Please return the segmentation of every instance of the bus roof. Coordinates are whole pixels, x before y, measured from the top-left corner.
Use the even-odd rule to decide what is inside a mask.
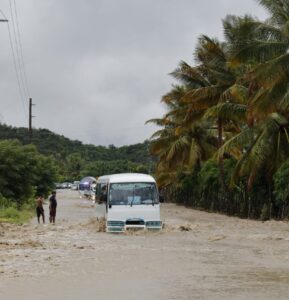
[[[155,182],[155,179],[151,176],[146,174],[134,173],[122,173],[118,174],[115,174],[100,176],[97,180],[98,183],[112,183],[131,182]]]

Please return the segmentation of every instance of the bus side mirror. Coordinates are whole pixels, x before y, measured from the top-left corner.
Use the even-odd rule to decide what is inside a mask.
[[[160,195],[159,198],[159,202],[162,203],[164,202],[164,196]]]

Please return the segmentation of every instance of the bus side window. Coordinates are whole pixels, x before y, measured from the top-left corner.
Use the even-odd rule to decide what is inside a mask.
[[[100,184],[97,184],[95,194],[95,199],[97,203],[100,203],[100,190],[101,192]]]
[[[106,202],[107,200],[107,186],[108,185],[105,184],[101,185],[100,194],[100,203]]]

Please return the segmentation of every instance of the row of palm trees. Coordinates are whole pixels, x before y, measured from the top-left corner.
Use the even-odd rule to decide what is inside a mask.
[[[224,160],[233,157],[236,161],[231,180],[231,187],[241,178],[246,178],[246,187],[250,190],[260,175],[264,176],[268,182],[272,181],[273,176],[282,163],[288,158],[289,150],[289,0],[257,0],[267,11],[270,17],[264,22],[248,15],[244,16],[228,16],[223,20],[224,42],[204,35],[199,38],[194,54],[194,66],[182,61],[179,65],[171,74],[178,82],[161,100],[167,105],[167,113],[161,118],[148,120],[162,127],[151,137],[151,153],[157,156],[156,175],[160,186],[167,186],[177,182],[178,174],[190,174],[195,168],[199,168],[205,161],[212,158],[218,161],[220,182],[223,190],[227,189],[224,179]]]

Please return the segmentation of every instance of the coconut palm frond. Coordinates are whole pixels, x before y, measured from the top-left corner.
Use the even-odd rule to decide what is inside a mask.
[[[191,87],[203,87],[209,85],[209,83],[202,73],[198,67],[191,67],[190,65],[183,61],[181,61],[177,69],[176,69],[171,73],[169,74],[171,75],[179,81],[188,85]]]
[[[183,86],[175,85],[174,85],[171,91],[163,96],[161,100],[162,102],[166,103],[169,107],[173,106],[178,105],[179,100],[181,99],[186,92],[187,90],[187,88]]]
[[[237,60],[243,62],[254,59],[255,60],[259,62],[264,62],[270,59],[276,58],[277,57],[285,53],[289,45],[285,42],[273,41],[261,41],[257,40],[255,41],[251,41],[246,45],[239,45],[240,49],[235,55],[233,59],[233,60]]]
[[[261,22],[249,16],[242,17],[228,16],[223,22],[225,36],[229,43],[229,47],[232,58],[231,64],[242,63],[251,61],[260,62],[265,62],[286,53],[288,46],[288,42],[279,28],[267,22]]]
[[[268,115],[277,110],[277,109],[284,98],[284,93],[286,93],[286,86],[282,83],[278,85],[276,85],[271,89],[267,90],[269,89],[260,88],[259,90],[254,97],[250,100],[248,105],[250,110],[253,114],[255,116],[259,119],[263,119],[267,117]]]
[[[157,138],[161,138],[164,134],[165,135],[166,130],[162,129],[160,130],[159,130],[155,132],[154,132],[150,138],[151,141],[152,139],[152,141]]]
[[[283,82],[287,80],[289,72],[289,54],[287,53],[282,55],[281,55],[274,59],[268,61],[268,62],[261,64],[256,67],[250,72],[248,73],[247,78],[247,79],[251,81],[253,80],[257,82],[259,84],[264,87],[269,87],[269,88],[283,81]]]
[[[225,102],[228,101],[237,103],[242,104],[247,104],[248,100],[248,88],[245,87],[245,86],[235,83],[226,90],[224,92],[221,96],[221,101]]]
[[[268,12],[270,14],[270,18],[273,23],[278,25],[282,25],[286,23],[289,19],[289,6],[287,1],[282,1],[284,0],[279,1],[269,0],[257,0],[259,4],[263,6]]]
[[[261,38],[260,37],[266,40],[279,41],[284,41],[284,33],[282,29],[282,28],[279,27],[272,23],[270,19],[268,19],[261,23],[260,24],[257,28],[257,31],[259,34],[258,38]]]
[[[161,172],[157,174],[156,179],[157,183],[160,188],[166,187],[176,182],[177,174],[177,172],[176,171],[172,171],[170,172]]]
[[[166,146],[170,143],[171,137],[169,136],[164,135],[164,137],[161,137],[157,139],[152,141],[150,144],[150,152],[155,155],[162,155],[163,152],[166,151],[167,147],[169,146]]]
[[[218,40],[210,38],[205,35],[203,35],[199,37],[198,44],[195,51],[195,59],[198,64],[206,65],[215,64],[220,64],[221,61],[223,64],[226,60],[225,54],[222,48],[222,45]]]
[[[184,118],[187,112],[187,107],[178,107],[180,108],[172,109],[166,114],[165,114],[164,118],[168,120],[173,120],[169,122],[172,124],[174,123],[178,124],[181,123],[181,122]],[[168,123],[165,124],[168,125]]]
[[[181,157],[183,155],[181,155],[185,148],[188,144],[189,143],[187,138],[186,136],[182,136],[174,141],[171,145],[166,158],[168,159],[166,160],[171,160],[177,156]]]
[[[241,149],[241,151],[248,147],[254,138],[254,130],[251,128],[246,128],[241,132],[233,137],[229,140],[224,143],[217,152],[216,154],[218,159],[223,156],[225,152],[226,152],[230,153],[232,149],[235,149],[236,147]]]
[[[282,153],[288,153],[288,144],[287,137],[284,133],[283,127],[288,125],[288,120],[283,116],[274,112],[260,125],[259,132],[242,157],[237,164],[233,177],[233,181],[237,179],[238,177],[246,175],[248,176],[248,187],[250,188],[254,182],[255,178],[262,169],[266,168],[269,173],[267,176],[272,176],[272,175],[280,165],[283,157]]]
[[[223,103],[220,103],[207,109],[205,115],[204,113],[204,118],[211,118],[211,117],[215,118],[219,117],[223,120],[229,120],[240,121],[240,120],[244,121],[246,120],[247,106],[242,104],[233,103],[227,102]]]
[[[238,47],[242,42],[253,40],[256,36],[257,29],[262,23],[262,22],[248,15],[241,17],[234,15],[227,15],[223,22],[224,34],[229,47],[231,51]]]
[[[205,110],[198,110],[200,111],[191,110],[191,108],[189,108],[186,115],[185,116],[183,120],[183,126],[188,127],[192,126],[191,125],[196,123],[202,119],[203,115]]]
[[[165,125],[165,121],[164,118],[152,118],[154,119],[150,119],[145,122],[145,124],[153,123],[157,125],[161,126]]]
[[[220,87],[222,86],[214,85],[216,86],[212,86],[195,89],[188,91],[185,96],[184,94],[183,100],[187,103],[195,103],[204,101],[204,102],[208,103],[217,102],[225,87]]]
[[[283,111],[286,111],[288,109],[289,105],[289,90],[287,87],[287,91],[284,94],[282,98],[281,97],[280,101],[278,105],[278,109],[276,110],[281,111],[279,110]]]

